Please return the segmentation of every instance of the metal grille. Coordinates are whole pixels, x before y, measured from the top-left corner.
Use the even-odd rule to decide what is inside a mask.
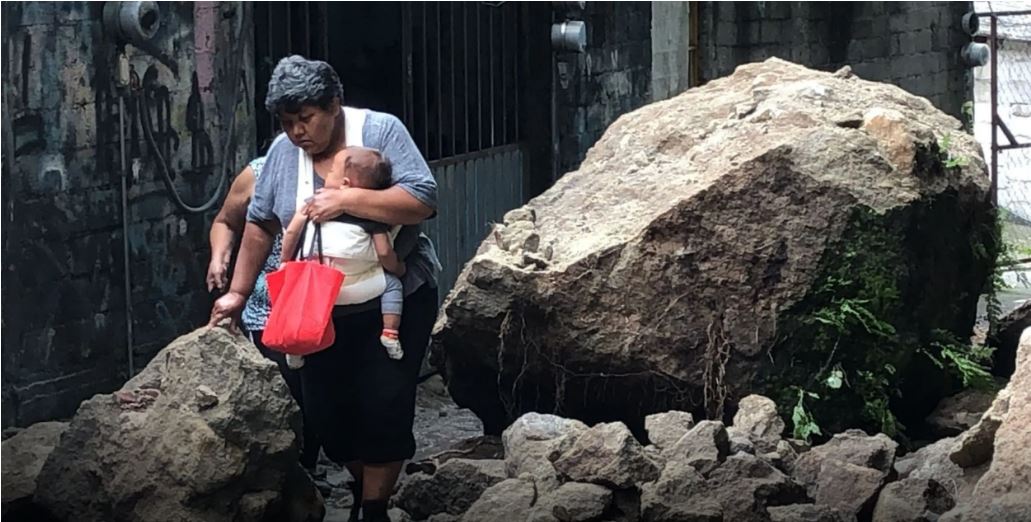
[[[998,2],[985,2],[987,11],[981,13],[981,33],[986,36],[991,49],[990,65],[975,71],[975,107],[986,107],[990,110],[975,111],[975,134],[984,147],[990,165],[995,195],[1005,218],[1004,233],[1008,242],[1017,247],[1020,257],[1027,257],[1031,250],[1031,10],[1001,10],[1011,6]]]
[[[406,36],[403,44],[405,75],[408,85],[404,107],[404,120],[419,148],[430,161],[515,143],[519,140],[519,89],[520,84],[518,50],[521,46],[517,3],[494,4],[463,2],[442,3],[404,3],[402,18]]]

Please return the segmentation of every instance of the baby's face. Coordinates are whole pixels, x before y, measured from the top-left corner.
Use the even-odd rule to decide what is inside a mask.
[[[379,160],[379,153],[373,149],[362,147],[347,147],[337,153],[330,173],[325,183],[340,186],[347,186],[359,188],[367,188],[363,182],[363,177],[358,173],[374,168]]]

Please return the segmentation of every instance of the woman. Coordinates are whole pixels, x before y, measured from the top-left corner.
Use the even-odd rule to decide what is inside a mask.
[[[261,175],[266,158],[260,157],[251,161],[245,169],[234,179],[229,192],[219,212],[213,221],[209,236],[211,256],[206,279],[208,291],[224,292],[228,285],[228,271],[233,252],[239,237],[243,234],[248,206],[253,194],[256,181]],[[303,402],[300,375],[288,368],[283,354],[269,349],[260,342],[270,310],[265,274],[278,269],[280,260],[281,236],[277,234],[271,252],[257,278],[254,290],[248,299],[242,313],[241,321],[246,334],[262,354],[277,363],[291,394],[303,411]],[[303,443],[300,461],[314,479],[321,478],[316,469],[320,446],[310,423],[305,421],[303,431]]]
[[[412,428],[418,374],[437,312],[436,274],[439,268],[431,242],[413,226],[435,214],[437,184],[403,124],[393,115],[342,107],[342,85],[330,65],[293,55],[280,61],[271,75],[265,107],[278,117],[285,132],[271,146],[249,207],[241,249],[229,291],[214,304],[210,324],[237,317],[254,286],[255,279],[271,247],[274,235],[287,225],[297,210],[316,222],[325,222],[342,214],[403,227],[395,241],[395,249],[409,267],[403,279],[405,316],[399,334],[406,353],[400,361],[391,360],[378,342],[382,324],[378,301],[334,308],[335,345],[307,357],[301,373],[306,412],[329,458],[345,464],[355,478],[358,492],[351,519],[357,519],[359,501],[365,522],[387,521],[386,506],[404,460],[414,456],[415,444]],[[335,154],[350,144],[378,149],[393,165],[393,186],[383,191],[353,188],[321,189]],[[310,181],[316,191],[307,203],[297,195],[301,186]],[[298,174],[305,167],[315,172],[311,178]]]

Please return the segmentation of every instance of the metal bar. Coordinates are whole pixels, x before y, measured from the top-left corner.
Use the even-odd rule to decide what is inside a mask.
[[[437,113],[437,139],[438,151],[437,158],[444,157],[443,148],[443,121],[444,123],[442,104],[443,106],[443,85],[442,56],[441,49],[442,45],[441,12],[441,3],[436,4],[436,26],[437,36],[436,40],[437,54],[436,69],[435,73],[437,78],[437,96],[436,101]]]
[[[468,24],[468,3],[462,3],[463,21],[463,53],[464,57],[463,64],[464,77],[463,87],[464,95],[463,100],[465,105],[463,110],[465,135],[465,148],[464,152],[468,153],[471,149],[469,107],[470,100],[469,93],[469,65]]]
[[[311,7],[311,2],[303,2],[304,14],[304,44],[305,52],[304,56],[309,59],[312,59],[311,50],[311,28],[312,30],[310,13]]]
[[[492,8],[488,13],[489,30],[490,38],[489,45],[490,69],[489,73],[490,77],[490,145],[492,147],[496,145],[495,128],[495,84],[494,65],[493,61],[494,55],[494,12]]]
[[[409,67],[410,63],[410,41],[408,15],[409,3],[403,1],[400,6],[401,22],[401,46],[402,50],[401,69],[402,67],[401,76],[403,84],[402,97],[402,120],[408,129],[413,129],[411,119],[411,109],[409,101],[409,95],[411,86],[410,81]]]
[[[286,51],[285,56],[291,55],[293,50],[292,29],[292,10],[290,5],[286,4],[285,8],[286,18]]]
[[[519,108],[519,94],[522,88],[519,79],[520,75],[519,73],[522,61],[522,56],[520,53],[513,62],[513,83],[515,87],[514,92],[514,108],[513,113],[515,117],[514,128],[514,138],[517,142],[521,139],[519,126],[521,115]],[[526,18],[523,14],[522,7],[520,7],[520,11],[516,11],[517,15],[517,23],[512,25],[515,36],[515,49],[523,49],[519,41],[523,23]]]
[[[995,17],[1004,16],[1012,16],[1027,15],[1031,15],[1031,10],[1018,10],[1016,11],[999,11],[985,12],[975,13],[979,16]]]
[[[482,25],[481,4],[476,3],[476,14],[477,26],[476,30],[477,52],[477,123],[477,149],[483,149],[483,113],[482,90],[482,50],[481,31]]]
[[[1003,145],[998,147],[999,151],[1008,150],[1028,148],[1031,148],[1031,143],[1018,143],[1020,144]]]
[[[329,15],[329,8],[326,2],[319,2],[321,17],[321,33],[322,53],[320,59],[329,62],[329,57],[328,25]]]
[[[475,151],[469,153],[452,156],[445,158],[433,160],[427,162],[431,169],[441,168],[458,162],[469,161],[519,149],[519,143],[512,143]]]
[[[501,98],[501,106],[502,126],[501,139],[503,143],[508,143],[507,128],[507,93],[506,66],[508,58],[506,39],[507,41],[508,28],[506,22],[506,10],[504,6],[499,7],[501,19],[501,78],[500,76],[502,89]]]
[[[125,94],[124,89],[119,95],[119,124],[121,191],[121,203],[123,242],[124,282],[125,305],[126,309],[126,332],[128,367],[128,378],[135,377],[133,317],[131,278],[131,256],[129,242],[128,184],[127,179],[128,174],[125,144],[125,107],[124,100]]]
[[[449,3],[449,9],[450,26],[449,24],[450,36],[451,64],[451,94],[450,98],[451,114],[451,155],[457,154],[457,121],[456,114],[457,100],[455,82],[456,54],[455,49],[455,18],[454,14],[456,3]]]
[[[991,47],[990,68],[991,80],[990,84],[991,124],[991,194],[993,205],[998,205],[998,160],[999,148],[997,136],[997,127],[998,115],[997,104],[998,71],[997,56],[998,52],[997,25],[997,17],[992,15],[990,24],[991,36]]]
[[[428,33],[427,22],[428,18],[427,11],[427,3],[422,3],[422,22],[421,26],[422,30],[423,51],[421,56],[422,66],[423,99],[422,101],[424,117],[423,121],[424,139],[423,153],[428,157],[430,156],[429,125],[429,104],[428,99],[429,91],[428,68]]]
[[[1000,117],[996,123],[1003,132],[1007,139],[1010,145],[1015,145],[1018,143],[1015,137],[1012,133],[1008,128],[1004,121],[1003,122]]]

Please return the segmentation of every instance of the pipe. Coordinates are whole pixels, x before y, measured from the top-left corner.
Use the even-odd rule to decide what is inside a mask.
[[[126,163],[125,132],[125,117],[124,88],[119,94],[119,130],[121,181],[121,206],[123,239],[124,279],[126,314],[126,338],[128,366],[128,378],[132,378],[135,374],[133,340],[133,315],[131,281],[131,260],[129,242],[128,188],[127,183],[128,170]]]
[[[997,103],[998,73],[997,57],[998,50],[997,18],[993,13],[990,17],[991,23],[991,41],[990,72],[991,76],[990,87],[991,122],[991,196],[993,205],[998,206],[998,157],[999,151],[997,133],[999,119]]]

